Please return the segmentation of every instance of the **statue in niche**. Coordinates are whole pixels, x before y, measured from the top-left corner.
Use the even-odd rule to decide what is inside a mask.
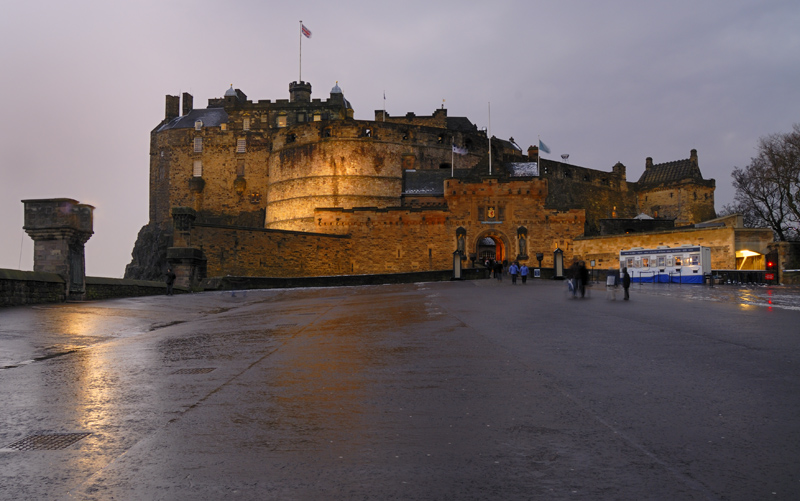
[[[465,247],[466,235],[464,234],[458,234],[457,237],[457,249],[459,253],[463,256],[465,255]]]

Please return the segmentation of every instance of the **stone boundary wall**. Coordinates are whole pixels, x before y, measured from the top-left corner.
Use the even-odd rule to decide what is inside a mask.
[[[390,274],[330,276],[281,278],[277,277],[217,277],[204,280],[200,286],[207,291],[213,291],[261,289],[313,287],[330,287],[376,285],[425,282],[448,281],[452,279],[453,274],[452,270],[437,270],[439,271],[417,272]],[[485,270],[481,268],[462,269],[462,280],[469,280],[485,278]]]
[[[0,307],[65,302],[66,283],[60,275],[52,273],[5,269],[0,269]],[[86,277],[86,300],[94,300],[166,294],[166,285],[162,282],[96,277]],[[175,287],[173,291],[177,294],[189,292],[187,288]]]
[[[158,295],[166,294],[166,285],[164,282],[111,278],[99,277],[90,277],[86,276],[86,300],[96,300],[129,297],[134,297]],[[178,294],[190,292],[187,288],[175,286],[174,293]]]
[[[0,269],[0,306],[17,306],[31,304],[62,302],[65,300],[66,284],[63,278],[55,273]]]

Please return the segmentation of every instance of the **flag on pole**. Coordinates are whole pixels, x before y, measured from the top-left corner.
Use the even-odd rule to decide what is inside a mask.
[[[452,151],[460,155],[464,155],[468,154],[468,150],[465,148],[459,147],[453,144],[452,147]]]
[[[551,151],[548,146],[543,143],[540,138],[539,143],[539,149],[544,152],[549,154]]]
[[[311,31],[302,24],[301,25],[301,30],[303,35],[307,38],[311,38],[312,34]]]

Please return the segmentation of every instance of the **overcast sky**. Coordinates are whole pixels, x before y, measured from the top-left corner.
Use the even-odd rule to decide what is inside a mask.
[[[551,159],[567,153],[572,164],[607,171],[618,161],[626,165],[630,182],[640,178],[648,155],[658,163],[688,158],[695,147],[703,177],[717,179],[716,209],[732,200],[731,170],[748,164],[760,136],[789,130],[800,118],[800,4],[797,0],[543,1],[405,1],[401,2],[228,0],[56,1],[5,2],[0,20],[0,88],[4,101],[0,123],[0,268],[31,270],[33,242],[23,231],[23,199],[67,197],[95,206],[94,235],[85,246],[88,275],[122,277],[139,229],[148,222],[149,132],[164,118],[165,94],[193,93],[195,107],[205,107],[209,98],[221,97],[231,83],[253,99],[288,99],[288,83],[298,79],[299,20],[313,33],[302,45],[302,78],[313,85],[313,97],[326,98],[337,80],[359,119],[373,119],[375,110],[384,108],[392,115],[428,115],[444,104],[450,116],[465,116],[485,128],[491,103],[491,134],[504,139],[512,137],[525,149],[540,137],[552,150]]]

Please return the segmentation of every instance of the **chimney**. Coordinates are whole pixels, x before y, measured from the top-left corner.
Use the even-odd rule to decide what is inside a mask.
[[[179,96],[166,95],[165,120],[170,120],[179,116],[180,102]]]
[[[188,115],[193,109],[193,97],[191,94],[184,92],[182,96],[182,115]]]
[[[653,168],[653,161],[652,157],[647,157],[646,160],[646,167],[645,165],[646,170],[651,168],[652,166]]]
[[[690,163],[694,166],[698,166],[698,159],[697,150],[693,148],[690,152]]]

